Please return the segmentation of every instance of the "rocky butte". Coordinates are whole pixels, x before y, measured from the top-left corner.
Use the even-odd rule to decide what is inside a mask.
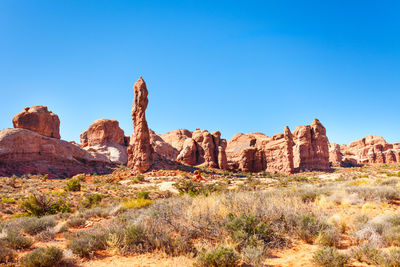
[[[60,123],[59,117],[44,106],[27,107],[13,118],[14,129],[5,129],[0,131],[0,175],[6,176],[33,173],[49,174],[53,177],[70,177],[79,173],[110,173],[118,165],[127,165],[133,173],[141,173],[156,169],[173,169],[187,167],[205,167],[244,172],[264,172],[289,174],[304,171],[329,171],[331,167],[352,166],[380,163],[400,163],[400,143],[388,144],[382,137],[369,135],[364,138],[342,146],[329,142],[325,128],[319,120],[315,119],[310,125],[298,126],[292,133],[287,125],[282,132],[269,137],[262,133],[238,133],[227,142],[218,131],[211,132],[204,129],[189,130],[179,129],[163,134],[157,134],[148,127],[145,113],[149,103],[147,85],[141,76],[133,86],[134,98],[131,113],[134,131],[131,137],[126,136],[116,120],[100,119],[93,122],[80,136],[81,145],[61,140],[59,131]]]

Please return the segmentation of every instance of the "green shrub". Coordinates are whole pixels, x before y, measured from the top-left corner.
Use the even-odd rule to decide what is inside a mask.
[[[40,218],[34,217],[29,217],[31,218],[26,218],[22,220],[21,225],[24,232],[31,235],[35,235],[47,229],[48,228],[53,227],[57,224],[56,223],[55,219],[51,217],[44,217]]]
[[[66,191],[80,191],[81,189],[81,178],[80,180],[77,176],[76,178],[71,178],[68,182],[67,180],[66,187]]]
[[[257,247],[259,242],[260,241],[266,244],[274,240],[275,235],[271,225],[261,221],[252,215],[244,215],[237,217],[232,214],[230,214],[228,219],[228,223],[224,226],[230,234],[232,238],[238,245],[239,249],[244,246],[248,245],[250,246]]]
[[[312,215],[304,215],[299,218],[299,219],[297,223],[297,232],[300,238],[306,242],[308,243],[312,243],[317,236],[319,235],[320,231],[324,230],[328,228],[327,224],[323,223],[317,219],[317,218]]]
[[[180,194],[190,194],[188,195],[193,196],[202,195],[207,196],[214,192],[221,190],[220,186],[213,184],[205,184],[198,182],[196,182],[189,178],[185,178],[181,179],[173,185],[178,190]]]
[[[141,191],[143,192],[138,192],[137,198],[142,199],[150,199],[149,194],[149,192],[145,191]]]
[[[23,201],[21,205],[30,215],[37,216],[41,216],[49,214],[54,214],[67,212],[71,212],[70,204],[64,199],[60,199],[56,200],[49,197],[43,194],[31,194],[27,200]]]
[[[63,259],[63,252],[59,248],[53,247],[50,247],[46,248],[39,248],[34,250],[30,253],[23,257],[20,261],[22,266],[31,267],[46,267],[59,266]]]
[[[204,253],[200,254],[197,260],[197,265],[203,267],[230,267],[239,266],[238,262],[239,258],[238,256],[232,248],[221,246],[218,247],[210,250]]]
[[[79,256],[82,257],[89,257],[97,250],[101,250],[105,249],[106,239],[106,234],[104,233],[84,232],[79,236],[73,239],[68,243],[67,248],[71,250],[74,254]]]
[[[317,251],[313,254],[313,262],[319,266],[328,267],[340,267],[347,266],[349,262],[350,258],[348,256],[338,252],[336,248],[329,247],[325,247]]]
[[[8,230],[6,235],[3,239],[8,247],[15,249],[23,249],[31,247],[31,246],[33,243],[32,239],[21,234],[19,231],[12,229],[13,230]]]
[[[94,193],[96,194],[90,194],[86,195],[84,200],[82,200],[81,205],[84,208],[91,208],[95,206],[100,203],[103,197],[101,194]]]
[[[15,258],[15,252],[12,250],[7,248],[4,244],[0,243],[0,264],[5,264],[14,262]]]

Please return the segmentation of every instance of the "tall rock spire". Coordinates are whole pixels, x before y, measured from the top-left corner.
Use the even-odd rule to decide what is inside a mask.
[[[150,141],[150,134],[148,126],[145,115],[145,113],[148,103],[148,91],[145,83],[142,77],[140,77],[134,86],[134,99],[131,114],[133,118],[133,122],[134,132],[130,140],[130,144],[128,148],[129,159],[128,160],[128,167],[133,169],[133,170],[141,173],[145,172],[150,169],[152,158],[152,152],[153,152]]]

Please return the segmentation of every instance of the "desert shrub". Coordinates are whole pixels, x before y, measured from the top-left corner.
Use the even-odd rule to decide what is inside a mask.
[[[63,258],[63,252],[59,248],[53,247],[49,247],[47,248],[39,248],[34,250],[22,258],[21,258],[20,262],[22,266],[31,267],[48,267],[57,266],[62,262]]]
[[[350,187],[346,189],[347,192],[352,193],[357,193],[364,201],[371,200],[376,200],[385,201],[392,200],[398,198],[399,194],[396,189],[390,186],[373,186],[369,187],[357,186],[353,186],[355,187]]]
[[[332,227],[328,227],[328,228],[321,231],[320,231],[316,240],[317,243],[322,245],[325,246],[331,246],[329,247],[337,246],[339,242],[340,238],[340,236],[336,229]]]
[[[75,177],[77,178],[72,178],[67,181],[66,184],[66,191],[80,191],[81,189],[81,179],[78,178],[80,177]]]
[[[67,212],[71,212],[70,204],[64,199],[53,199],[43,194],[31,194],[27,200],[23,201],[21,205],[30,215],[37,216],[41,216],[49,214],[54,214]]]
[[[133,225],[134,224],[122,227],[115,227],[114,229],[110,229],[107,234],[106,241],[107,247],[124,253],[130,252],[137,253],[145,252],[151,250],[151,246],[147,235],[144,230],[141,226]]]
[[[308,243],[312,243],[317,236],[319,235],[320,231],[324,230],[328,228],[327,224],[322,222],[314,216],[310,215],[306,214],[308,215],[303,215],[298,219],[297,226],[297,230],[296,228],[297,233],[301,239]]]
[[[81,211],[82,216],[87,218],[96,217],[100,217],[104,218],[110,215],[113,211],[109,208],[106,208],[96,207],[94,208]]]
[[[5,245],[0,242],[0,264],[5,264],[14,262],[15,258],[15,252],[12,250],[6,247],[5,246]]]
[[[56,237],[56,233],[52,229],[48,229],[48,230],[43,231],[38,234],[37,234],[35,238],[40,241],[48,241],[52,240]]]
[[[252,266],[262,266],[262,261],[263,263],[266,254],[266,250],[265,246],[261,245],[257,245],[259,246],[247,246],[242,249],[241,252],[242,257],[244,261]]]
[[[133,199],[122,202],[122,206],[123,206],[129,209],[137,208],[141,208],[146,207],[152,204],[155,201],[153,201],[149,199],[137,198],[138,199]]]
[[[354,248],[352,248],[351,252],[351,256],[358,261],[368,263],[366,264],[379,265],[384,261],[384,254],[379,250],[374,247],[370,244],[369,243],[365,243],[363,244],[358,246]]]
[[[303,202],[312,202],[320,195],[325,193],[327,193],[319,188],[313,187],[305,187],[303,188],[302,188],[297,191],[297,195],[300,197]]]
[[[399,246],[400,246],[400,226],[396,226],[392,227],[388,227],[390,228],[384,230],[382,235],[383,239],[388,245]]]
[[[81,202],[81,206],[84,208],[91,208],[95,206],[100,203],[103,197],[101,194],[94,193],[96,194],[89,194],[85,195],[85,197]]]
[[[348,256],[338,252],[336,248],[329,247],[325,247],[317,251],[313,254],[313,261],[316,265],[326,267],[340,267],[347,266],[350,260]]]
[[[383,266],[388,267],[399,267],[400,265],[400,249],[398,248],[391,248],[387,254],[385,254],[383,262]]]
[[[67,226],[70,227],[79,227],[85,224],[86,222],[86,218],[82,216],[76,215],[71,217],[70,217],[67,222]]]
[[[54,227],[56,224],[56,220],[52,217],[47,216],[39,218],[35,217],[25,218],[21,221],[21,225],[24,232],[31,235],[35,235],[47,229],[47,228]]]
[[[239,258],[235,251],[231,248],[223,246],[218,247],[210,250],[200,254],[198,257],[197,262],[197,266],[206,267],[230,267],[239,266],[238,262]]]
[[[9,229],[6,234],[6,236],[2,239],[6,244],[9,247],[15,249],[23,249],[31,247],[31,246],[33,243],[32,239],[28,237],[26,237],[18,231],[13,229]]]
[[[212,184],[204,184],[200,182],[196,182],[189,178],[185,178],[181,179],[173,185],[180,193],[181,194],[188,194],[192,196],[202,195],[207,196],[214,192],[218,191],[221,189],[218,185]]]
[[[364,242],[367,242],[371,244],[376,247],[379,247],[383,245],[383,239],[380,233],[377,231],[376,226],[379,226],[378,228],[380,228],[380,226],[376,224],[372,225],[369,224],[354,233],[354,236],[357,242],[360,244]]]
[[[228,222],[225,227],[230,234],[233,240],[236,242],[239,249],[247,245],[257,247],[259,240],[266,244],[273,241],[275,237],[274,232],[272,228],[270,223],[263,222],[251,214],[249,215],[234,216],[233,214],[229,214]]]
[[[137,197],[137,198],[142,199],[150,199],[149,194],[149,192],[145,191],[141,191],[143,192],[138,192]]]
[[[80,234],[75,238],[70,241],[67,245],[67,248],[72,250],[71,251],[76,255],[82,257],[89,257],[97,250],[102,250],[106,248],[106,233],[104,232],[100,233],[102,232],[87,231]]]

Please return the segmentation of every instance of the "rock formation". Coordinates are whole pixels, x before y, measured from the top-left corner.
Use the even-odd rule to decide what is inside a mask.
[[[175,161],[179,153],[178,150],[168,143],[164,141],[161,135],[157,135],[155,132],[150,129],[150,142],[155,155],[159,155],[161,158],[166,159],[170,161]]]
[[[0,132],[0,175],[12,175],[33,174],[37,173],[44,174],[48,174],[52,177],[60,178],[71,177],[79,173],[97,173],[99,174],[111,172],[109,160],[101,155],[92,155],[79,147],[69,142],[45,136],[30,130],[22,129],[5,129]]]
[[[328,139],[326,135],[326,130],[324,126],[320,123],[318,119],[315,119],[311,125],[303,126],[299,126],[295,129],[293,133],[295,146],[293,151],[294,155],[294,168],[298,171],[327,170],[329,170],[329,143]]]
[[[294,169],[293,156],[293,147],[294,143],[293,140],[293,136],[288,126],[286,126],[283,134],[277,134],[272,137],[272,140],[264,141],[262,143],[262,150],[264,153],[266,164],[266,171],[272,173],[283,173],[288,174],[293,173]]]
[[[348,145],[342,145],[340,148],[343,155],[343,163],[347,165],[359,165],[369,163],[400,163],[400,147],[396,144],[391,144],[387,143],[385,139],[379,136],[369,135],[364,138],[353,142]]]
[[[334,167],[338,167],[342,166],[342,156],[339,145],[335,143],[329,143],[329,161],[331,166]]]
[[[32,107],[27,107],[20,113],[16,115],[13,119],[13,124],[14,128],[18,128],[30,130],[49,137],[60,139],[60,135],[59,131],[60,123],[59,117],[48,110],[47,106],[34,106]]]
[[[196,142],[191,138],[187,138],[184,142],[182,148],[182,149],[177,157],[177,160],[187,165],[193,166],[197,165],[198,161],[197,156],[198,155],[197,146]]]
[[[119,127],[119,123],[115,120],[103,119],[99,119],[92,123],[89,128],[80,135],[81,142],[83,148],[89,152],[93,152],[105,155],[110,161],[116,164],[126,164],[128,160],[127,149],[128,142],[126,143],[127,139],[124,135],[124,131]]]
[[[284,133],[277,134],[272,137],[269,137],[261,133],[256,133],[244,134],[240,133],[232,137],[228,143],[227,150],[228,164],[230,169],[234,170],[238,169],[244,172],[255,172],[266,171],[272,173],[284,173],[288,174],[293,172],[293,137],[288,127],[285,127]]]
[[[128,148],[128,167],[136,171],[141,173],[145,172],[150,169],[152,162],[152,158],[153,150],[151,145],[150,136],[150,132],[146,120],[145,113],[148,103],[148,92],[144,81],[141,76],[134,86],[134,100],[131,114],[133,118],[133,122],[134,132],[130,140],[130,144]]]

